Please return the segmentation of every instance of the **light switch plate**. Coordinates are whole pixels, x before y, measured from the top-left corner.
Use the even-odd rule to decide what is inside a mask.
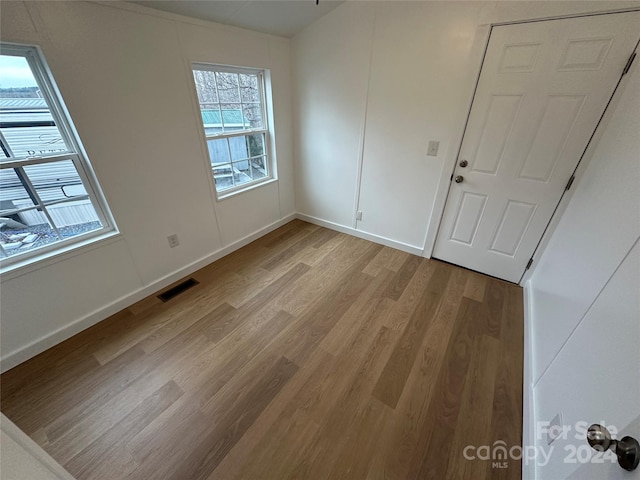
[[[429,141],[427,155],[430,156],[437,156],[439,145],[439,141]]]

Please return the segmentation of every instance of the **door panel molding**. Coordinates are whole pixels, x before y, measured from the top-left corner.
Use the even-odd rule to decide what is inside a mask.
[[[561,24],[526,26],[518,23],[500,28],[491,26],[456,160],[471,159],[471,168],[463,171],[454,167],[454,175],[465,174],[464,183],[447,185],[447,199],[442,208],[438,235],[434,241],[433,255],[437,258],[513,282],[520,282],[530,256],[536,250],[564,194],[564,185],[579,163],[619,82],[617,64],[625,62],[638,40],[636,25],[640,20],[640,13],[630,13],[622,19],[609,12],[605,18],[601,15],[570,16]],[[447,239],[441,233],[448,223],[451,229]],[[477,200],[483,195],[481,214]],[[452,203],[452,196],[461,200]]]

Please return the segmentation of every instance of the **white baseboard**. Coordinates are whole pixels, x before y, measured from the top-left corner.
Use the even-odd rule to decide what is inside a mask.
[[[422,256],[423,252],[423,248],[414,246],[373,234],[335,223],[317,218],[306,214],[297,213],[295,218],[333,230],[350,235],[376,243],[380,244],[418,256]]]
[[[532,303],[531,301],[530,282],[526,282],[523,288],[524,314],[524,357],[523,380],[523,448],[536,445],[535,432],[536,421],[535,404],[535,399],[533,387],[533,337],[532,324],[533,314],[531,308]],[[522,480],[536,480],[536,466],[535,460],[526,465],[523,460],[522,467]]]
[[[296,218],[293,213],[235,242],[197,260],[157,280],[150,284],[120,298],[96,310],[57,330],[5,355],[0,358],[0,372],[2,373],[29,359],[118,312],[145,298],[188,275],[248,244]]]

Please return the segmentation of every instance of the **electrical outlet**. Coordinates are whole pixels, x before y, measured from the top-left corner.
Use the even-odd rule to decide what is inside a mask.
[[[548,428],[547,433],[547,444],[550,445],[558,438],[562,435],[564,431],[564,427],[562,421],[562,414],[558,413],[551,421]]]
[[[172,234],[167,237],[170,248],[173,248],[178,246],[179,244],[178,234]]]
[[[362,211],[357,211],[356,216],[356,220],[358,221],[362,221]]]
[[[437,156],[438,151],[439,147],[439,141],[429,141],[427,155],[430,156]]]

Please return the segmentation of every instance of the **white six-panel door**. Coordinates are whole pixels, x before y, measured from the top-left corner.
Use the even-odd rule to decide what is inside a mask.
[[[454,175],[463,179],[459,184],[452,180],[433,255],[440,259],[513,282],[519,281],[615,88],[629,57],[636,47],[640,33],[640,11],[493,27]],[[460,166],[463,159],[468,162],[466,167]]]

